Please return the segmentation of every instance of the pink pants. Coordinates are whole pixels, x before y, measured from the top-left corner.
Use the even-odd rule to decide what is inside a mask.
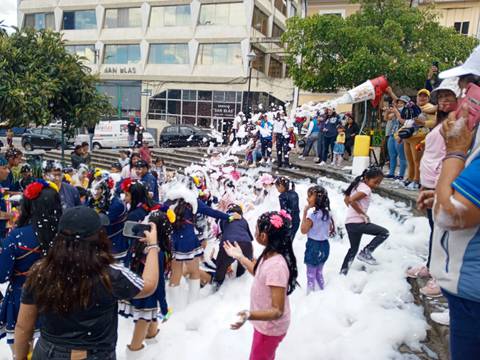
[[[255,328],[254,334],[250,357],[250,360],[274,360],[276,350],[280,343],[284,338],[286,334],[279,336],[271,336],[265,335],[259,332]]]

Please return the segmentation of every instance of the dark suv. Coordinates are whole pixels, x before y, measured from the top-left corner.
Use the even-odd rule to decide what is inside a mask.
[[[61,130],[56,128],[42,127],[37,128],[33,128],[27,129],[23,135],[21,141],[22,145],[27,151],[31,151],[35,149],[61,149]],[[68,148],[73,147],[74,141],[73,139],[68,138],[65,135],[65,147]]]
[[[164,128],[161,133],[159,141],[159,147],[178,147],[201,146],[207,146],[213,142],[215,146],[218,144],[216,139],[209,130],[189,125],[172,125]]]

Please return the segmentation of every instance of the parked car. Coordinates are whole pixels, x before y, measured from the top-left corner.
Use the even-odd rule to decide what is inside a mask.
[[[110,121],[102,121],[97,124],[95,128],[95,131],[92,143],[94,149],[109,148],[125,148],[129,147],[128,140],[127,126],[130,121],[124,120],[114,120]],[[146,131],[143,134],[143,140],[148,142],[149,147],[155,147],[156,142],[152,135]],[[75,139],[75,144],[80,144],[83,142],[89,142],[89,135],[85,134],[78,134]]]
[[[215,134],[207,129],[197,127],[189,125],[172,125],[164,128],[163,129],[160,135],[159,144],[160,147],[177,147],[200,146],[207,146],[211,143],[217,146],[219,142]]]
[[[40,127],[38,128],[31,128],[26,130],[22,136],[21,143],[25,150],[30,151],[37,149],[60,149],[62,142],[61,130],[56,128],[44,127]],[[74,144],[74,140],[65,136],[65,148],[71,148]]]

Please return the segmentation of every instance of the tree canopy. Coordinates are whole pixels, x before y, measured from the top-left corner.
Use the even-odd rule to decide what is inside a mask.
[[[316,15],[303,19],[296,16],[288,20],[287,29],[282,38],[288,54],[286,59],[290,74],[296,85],[303,89],[311,91],[335,91],[340,88],[351,88],[369,79],[385,74],[393,86],[403,88],[422,88],[425,81],[427,72],[433,61],[438,61],[441,69],[452,67],[465,60],[478,43],[477,39],[458,34],[453,28],[442,27],[437,21],[436,15],[431,8],[423,9],[411,7],[403,0],[360,0],[362,10],[345,19],[334,15]]]
[[[107,97],[96,90],[98,78],[90,73],[90,69],[85,65],[80,57],[70,54],[66,49],[60,34],[47,30],[36,31],[32,29],[18,30],[10,35],[0,31],[0,115],[2,122],[7,121],[10,126],[28,127],[32,123],[38,126],[46,125],[55,120],[64,120],[66,132],[71,132],[76,128],[95,125],[103,116],[112,114],[113,110]]]

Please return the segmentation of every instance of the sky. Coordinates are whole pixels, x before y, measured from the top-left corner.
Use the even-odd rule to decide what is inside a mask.
[[[12,25],[16,26],[17,24],[17,0],[0,0],[0,21],[2,21],[3,20],[5,25],[7,25],[12,26]]]

